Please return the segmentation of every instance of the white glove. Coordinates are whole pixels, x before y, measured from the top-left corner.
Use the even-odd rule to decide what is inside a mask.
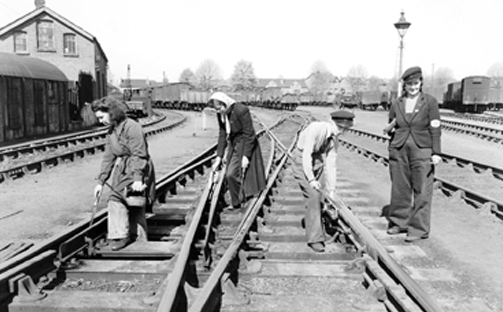
[[[249,164],[249,159],[245,156],[243,156],[242,159],[242,164],[241,166],[243,170],[247,168],[248,168]]]
[[[95,199],[99,199],[97,198],[101,197],[102,192],[103,188],[104,187],[100,184],[96,185],[96,186],[94,190],[94,195]]]
[[[309,181],[310,186],[316,190],[320,190],[321,189],[321,185],[320,182],[319,182],[315,180],[314,180],[310,182]]]
[[[432,155],[431,158],[431,162],[434,166],[435,165],[439,164],[442,160],[442,158],[440,156],[436,155]]]
[[[144,190],[146,187],[146,185],[141,181],[134,181],[132,185],[131,184],[131,189],[136,192],[140,192]]]
[[[212,169],[213,171],[217,171],[219,169],[221,162],[221,157],[217,156],[215,159],[214,163],[213,164]]]

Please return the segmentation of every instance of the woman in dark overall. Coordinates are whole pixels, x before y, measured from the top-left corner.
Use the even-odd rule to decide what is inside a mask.
[[[388,234],[393,235],[407,233],[405,241],[410,242],[428,238],[430,233],[430,220],[433,189],[434,168],[441,160],[440,136],[441,132],[439,110],[436,99],[432,96],[422,92],[423,77],[421,67],[413,67],[406,70],[402,76],[404,94],[395,101],[390,108],[389,117],[390,124],[385,131],[389,133],[391,137],[389,147],[389,161],[392,186],[391,191],[391,199],[388,217],[389,221]]]
[[[241,208],[242,202],[247,198],[256,195],[264,188],[266,183],[265,176],[265,171],[260,146],[257,139],[250,112],[247,106],[235,101],[227,95],[221,92],[216,92],[210,98],[208,106],[216,110],[219,127],[219,136],[217,150],[217,156],[213,166],[213,170],[217,170],[221,164],[225,149],[228,145],[226,178],[229,189],[231,200],[231,206],[235,209]]]
[[[108,97],[92,102],[92,109],[100,122],[110,126],[106,140],[105,152],[101,166],[100,173],[97,178],[99,182],[94,191],[96,199],[101,195],[105,183],[112,175],[111,184],[107,183],[111,189],[110,195],[108,199],[108,240],[111,244],[112,250],[120,250],[136,239],[147,241],[147,225],[145,215],[146,206],[152,204],[155,196],[155,177],[153,163],[148,152],[148,145],[141,125],[135,121],[126,117],[127,106],[124,102]],[[145,203],[138,206],[134,206],[126,200],[127,192],[135,192],[146,198]]]

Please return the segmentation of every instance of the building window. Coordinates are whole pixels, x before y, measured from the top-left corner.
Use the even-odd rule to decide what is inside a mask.
[[[27,51],[27,34],[24,32],[18,32],[14,33],[14,52],[19,53],[26,53]]]
[[[37,24],[37,38],[38,50],[43,51],[55,51],[54,36],[53,22],[51,21],[39,21]]]
[[[76,38],[75,34],[64,34],[64,54],[73,54],[73,55],[77,54],[76,39]]]

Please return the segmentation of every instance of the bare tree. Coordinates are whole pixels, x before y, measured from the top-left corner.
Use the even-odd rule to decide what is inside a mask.
[[[503,78],[503,62],[495,62],[497,63],[492,64],[487,71],[487,76],[494,78]]]
[[[218,83],[222,78],[221,70],[218,64],[214,61],[210,59],[204,59],[196,71],[195,74],[197,81],[197,85],[203,90],[209,90],[215,88],[218,84]]]
[[[327,67],[323,61],[317,60],[312,64],[311,68],[311,72],[307,83],[311,92],[316,96],[320,96],[325,94],[329,91],[330,87],[330,83],[333,79],[333,75],[328,71]]]
[[[361,64],[356,64],[358,65],[353,65],[348,71],[347,76],[346,78],[355,92],[359,92],[363,90],[364,86],[365,86],[368,75],[368,72],[365,66]]]
[[[493,64],[492,64],[488,70],[487,72],[487,76],[491,77],[491,85],[496,88],[500,90],[503,89],[503,62],[497,62]]]
[[[317,60],[312,64],[310,73],[322,72],[321,73],[329,72],[329,71],[325,63],[321,60]]]
[[[382,87],[386,85],[386,83],[383,79],[376,76],[372,76],[368,78],[366,82],[366,89],[369,91],[381,91]]]
[[[196,82],[196,77],[194,73],[190,68],[185,68],[181,73],[179,79],[180,82],[186,82],[191,84],[195,84]]]
[[[248,90],[254,87],[257,83],[257,79],[255,75],[254,70],[252,63],[244,60],[240,60],[234,67],[234,70],[232,74],[230,79],[233,86],[234,90],[238,91],[239,90]]]

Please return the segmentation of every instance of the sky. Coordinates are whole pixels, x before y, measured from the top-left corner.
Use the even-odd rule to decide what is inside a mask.
[[[334,75],[345,76],[352,66],[362,64],[370,75],[391,79],[398,71],[400,38],[393,24],[398,21],[402,10],[411,26],[404,37],[403,70],[411,66],[420,66],[426,75],[442,67],[451,69],[456,79],[472,75],[485,75],[492,64],[503,61],[503,0],[345,0],[252,0],[46,0],[46,5],[96,37],[108,57],[110,73],[115,82],[127,76],[127,65],[131,65],[131,77],[161,81],[164,74],[171,82],[178,81],[181,72],[188,67],[195,72],[203,60],[211,59],[220,66],[224,78],[229,78],[237,62],[241,60],[251,62],[258,78],[304,78],[308,76],[314,61],[322,61]],[[0,0],[0,28],[34,9],[34,0]]]

